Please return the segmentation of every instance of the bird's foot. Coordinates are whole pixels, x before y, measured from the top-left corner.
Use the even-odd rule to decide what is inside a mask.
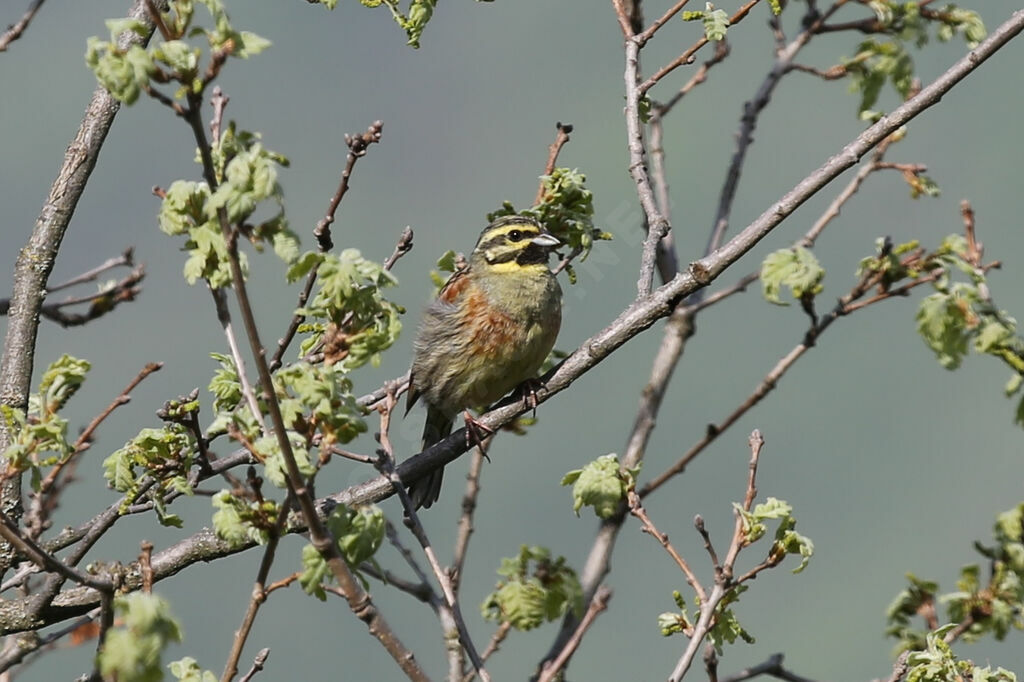
[[[540,388],[544,388],[543,382],[537,378],[531,378],[524,381],[520,384],[518,389],[521,393],[523,402],[525,407],[533,412],[533,418],[536,418],[536,410],[539,403],[539,399],[537,392]]]
[[[478,447],[481,453],[490,462],[487,452],[485,441],[496,432],[495,431],[472,416],[467,409],[464,413],[464,417],[466,429],[467,445],[471,447]]]

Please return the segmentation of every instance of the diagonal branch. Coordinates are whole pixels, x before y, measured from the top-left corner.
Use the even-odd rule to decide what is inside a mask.
[[[11,43],[20,38],[45,0],[33,0],[19,21],[9,26],[0,36],[0,52],[6,51]]]

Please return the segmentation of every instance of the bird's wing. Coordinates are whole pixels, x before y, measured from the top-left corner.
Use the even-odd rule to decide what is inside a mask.
[[[440,305],[445,307],[457,305],[459,299],[463,296],[469,282],[467,275],[469,268],[465,267],[453,273],[439,291],[437,298],[431,305],[431,307]],[[416,387],[414,374],[410,372],[409,388],[407,393],[406,408],[406,415],[417,401],[423,392]]]
[[[469,268],[467,267],[459,270],[453,273],[441,289],[438,294],[437,300],[449,304],[455,304],[463,294],[469,282],[468,276]]]

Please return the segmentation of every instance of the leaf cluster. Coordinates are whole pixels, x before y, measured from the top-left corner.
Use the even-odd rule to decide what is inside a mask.
[[[149,494],[161,524],[179,527],[183,524],[179,517],[167,512],[165,497],[172,492],[191,496],[193,492],[189,477],[194,457],[194,439],[186,427],[177,423],[170,423],[161,428],[145,428],[134,438],[106,458],[103,463],[105,477],[111,487],[125,495],[121,507],[121,513],[125,512],[143,491],[144,486],[152,483],[153,487]]]
[[[143,38],[149,33],[142,21],[127,18],[106,20],[111,39],[105,40],[94,36],[88,39],[85,60],[99,82],[113,97],[126,104],[133,104],[142,92],[149,90],[152,82],[160,83],[177,82],[180,86],[174,94],[175,99],[201,94],[227,57],[246,58],[259,53],[271,44],[252,32],[234,30],[221,0],[169,0],[169,12],[161,13],[161,20],[168,33],[164,41],[153,43],[148,49],[121,39],[122,34],[133,33]],[[192,27],[196,4],[204,5],[213,19],[214,28]],[[201,68],[202,49],[191,46],[184,38],[205,37],[210,54],[209,64],[205,74]]]
[[[887,635],[898,639],[897,650],[909,650],[930,673],[937,665],[960,666],[965,662],[956,660],[943,636],[953,627],[963,627],[962,638],[969,642],[991,635],[997,640],[1003,640],[1011,630],[1024,630],[1024,503],[998,515],[993,532],[995,543],[992,547],[976,543],[975,548],[988,564],[987,578],[983,578],[980,564],[965,565],[961,570],[955,591],[939,595],[939,583],[920,579],[908,573],[908,585],[893,599],[886,611]],[[934,613],[937,604],[944,604],[950,624],[931,631],[914,627],[914,619],[922,613]]]
[[[1018,394],[1024,386],[1024,339],[1018,334],[1015,319],[994,305],[988,283],[985,269],[981,266],[966,239],[959,235],[952,235],[944,240],[941,246],[929,261],[929,267],[942,267],[941,275],[932,283],[936,291],[923,299],[916,314],[918,333],[933,352],[942,366],[950,370],[957,369],[971,347],[976,353],[998,357],[1013,371],[1004,391],[1008,397]],[[1015,422],[1024,427],[1024,398],[1016,408]],[[960,273],[965,279],[954,279],[954,273]]]
[[[987,36],[981,17],[975,12],[950,4],[939,10],[922,7],[922,3],[903,0],[871,0],[868,5],[876,17],[870,31],[884,37],[872,37],[860,42],[853,57],[841,59],[841,64],[846,74],[851,78],[850,91],[861,95],[858,113],[863,120],[876,120],[882,113],[874,109],[884,85],[889,82],[904,100],[909,96],[915,80],[915,65],[907,49],[909,43],[921,49],[929,40],[932,28],[938,41],[947,42],[957,35],[961,35],[971,49]]]
[[[402,327],[400,317],[405,312],[402,307],[388,300],[382,292],[397,283],[393,275],[380,264],[364,258],[357,249],[345,249],[340,254],[308,252],[299,258],[288,272],[288,281],[295,281],[317,267],[317,292],[306,306],[295,313],[313,319],[300,326],[299,332],[308,334],[299,346],[302,357],[322,342],[326,362],[341,371],[350,371],[369,363],[378,366],[383,351],[390,347],[398,337]]]
[[[327,520],[327,526],[339,549],[344,560],[365,583],[358,569],[363,562],[372,561],[385,536],[386,522],[382,510],[374,504],[353,508],[338,504],[332,511]],[[302,549],[302,562],[303,570],[298,580],[306,593],[315,596],[322,601],[327,598],[323,583],[333,581],[333,575],[322,555],[311,543]]]
[[[30,472],[32,488],[38,492],[44,470],[67,461],[73,455],[73,445],[67,441],[67,420],[60,416],[59,412],[81,387],[91,366],[89,362],[64,354],[50,365],[41,377],[37,391],[30,395],[27,412],[7,405],[0,405],[0,417],[4,420],[6,428],[11,435],[10,444],[2,454],[9,471]]]
[[[108,631],[98,657],[99,669],[105,679],[115,679],[121,682],[158,682],[163,679],[162,653],[169,644],[182,642],[183,633],[180,624],[171,616],[169,603],[159,596],[142,592],[136,592],[114,598],[114,606],[122,624]]]
[[[792,573],[800,573],[808,564],[815,548],[811,539],[796,532],[792,506],[787,502],[770,496],[765,503],[755,505],[751,511],[746,511],[741,505],[734,503],[734,508],[742,522],[743,546],[748,546],[756,542],[766,534],[768,529],[766,521],[777,520],[779,524],[774,535],[774,541],[769,551],[766,561],[768,565],[777,565],[789,554],[800,554],[801,562]]]
[[[579,517],[579,510],[584,506],[592,507],[596,516],[601,519],[608,519],[618,512],[629,490],[634,488],[639,469],[621,469],[616,453],[611,453],[599,457],[580,469],[570,471],[564,475],[561,482],[562,486],[573,485],[573,510]]]
[[[547,548],[522,545],[518,556],[503,558],[497,573],[505,579],[497,583],[495,591],[488,595],[482,603],[481,610],[485,619],[501,622],[509,622],[516,630],[525,631],[560,618],[570,610],[578,617],[582,612],[582,589],[575,571],[568,564],[563,556],[553,560]]]
[[[765,257],[761,267],[760,276],[764,299],[778,305],[789,305],[779,297],[783,287],[788,288],[795,299],[799,300],[807,296],[813,297],[822,291],[825,272],[813,252],[802,246],[777,250]]]
[[[548,175],[540,176],[543,188],[541,202],[529,208],[517,211],[511,202],[505,201],[500,209],[487,215],[487,220],[491,222],[500,217],[511,215],[521,215],[533,217],[575,254],[581,254],[581,261],[586,259],[596,241],[613,239],[612,234],[595,226],[593,220],[594,212],[592,192],[586,187],[586,176],[577,169],[557,167]],[[570,266],[567,270],[572,283],[576,282],[575,275]]]

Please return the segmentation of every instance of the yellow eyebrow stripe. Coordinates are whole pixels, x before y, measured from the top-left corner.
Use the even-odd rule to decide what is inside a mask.
[[[485,234],[488,242],[495,238],[504,236],[513,231],[518,230],[526,235],[533,236],[538,235],[540,232],[536,226],[528,221],[521,223],[512,223],[499,226],[487,231]]]

